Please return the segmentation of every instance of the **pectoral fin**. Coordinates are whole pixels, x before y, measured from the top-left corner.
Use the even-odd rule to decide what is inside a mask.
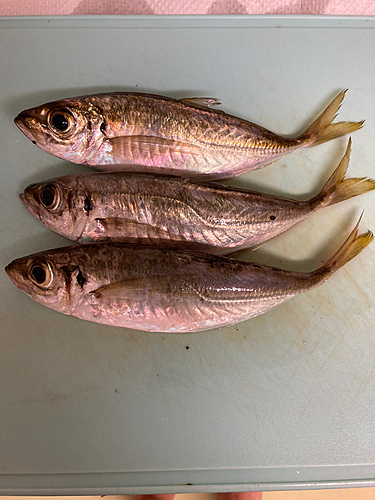
[[[136,278],[118,281],[101,287],[91,292],[97,300],[103,301],[107,303],[113,300],[125,300],[128,302],[139,302],[150,299],[151,296],[157,294],[170,295],[177,293],[181,294],[190,292],[189,288],[184,286],[184,278],[181,276],[168,276],[163,275],[144,278]]]
[[[192,144],[172,140],[154,136],[144,136],[141,135],[137,136],[123,136],[109,139],[110,144],[114,147],[131,148],[133,151],[138,149],[140,153],[145,152],[149,154],[152,151],[163,153],[167,151],[172,152],[176,151],[188,153],[192,151],[200,152],[200,147]]]
[[[189,157],[189,161],[196,155],[202,155],[202,149],[198,146],[191,144],[153,136],[125,136],[108,139],[108,146],[111,151],[111,155],[116,159],[115,163],[121,163],[120,159],[125,162],[144,165],[152,167],[166,166],[166,164],[176,165],[183,164]]]
[[[112,237],[135,238],[166,238],[170,239],[172,235],[167,231],[148,224],[131,220],[124,218],[96,218],[95,220],[97,223],[100,230],[104,233],[108,233],[108,237]]]
[[[96,299],[106,302],[110,302],[112,300],[119,300],[123,299],[132,302],[138,302],[148,297],[149,292],[156,291],[155,284],[161,285],[161,283],[154,283],[154,279],[146,278],[140,278],[136,279],[122,280],[101,287],[90,293],[95,296]]]

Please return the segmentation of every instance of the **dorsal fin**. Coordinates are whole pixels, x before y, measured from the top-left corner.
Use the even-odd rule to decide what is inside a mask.
[[[208,108],[221,105],[221,101],[220,100],[216,98],[204,97],[193,97],[191,98],[184,98],[180,99],[181,102],[192,105],[196,107],[203,108]]]

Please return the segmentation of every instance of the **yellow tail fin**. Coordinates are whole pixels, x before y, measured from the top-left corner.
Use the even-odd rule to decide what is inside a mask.
[[[351,149],[351,139],[349,139],[347,148],[345,154],[340,163],[321,191],[314,199],[318,206],[328,206],[351,198],[375,189],[375,180],[369,179],[364,177],[358,178],[351,178],[345,179],[345,175],[349,164]]]
[[[329,105],[307,130],[297,139],[304,143],[304,147],[313,147],[331,140],[351,133],[361,128],[364,124],[364,120],[359,122],[340,122],[333,124],[332,122],[336,117],[346,93],[347,90],[343,90]]]
[[[331,258],[324,266],[329,273],[332,274],[342,267],[360,253],[363,249],[367,247],[373,239],[373,233],[370,231],[363,233],[358,236],[358,229],[359,225],[362,215],[361,216],[355,227],[352,232],[344,243],[336,253]]]

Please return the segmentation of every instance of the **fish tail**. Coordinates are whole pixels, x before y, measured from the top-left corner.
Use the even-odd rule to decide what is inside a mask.
[[[370,244],[374,237],[371,231],[366,232],[358,235],[358,229],[362,216],[362,214],[355,227],[347,239],[340,248],[328,261],[323,267],[318,270],[325,282],[324,276],[327,278],[338,270],[360,253],[365,248]]]
[[[312,203],[318,206],[329,206],[362,194],[375,189],[375,180],[369,179],[365,177],[357,178],[345,178],[349,163],[351,150],[351,139],[350,137],[345,154],[340,163],[327,182],[319,194],[313,198]]]
[[[336,117],[346,93],[347,90],[343,90],[329,105],[307,130],[297,139],[304,143],[304,147],[313,147],[339,137],[349,134],[361,128],[364,124],[364,120],[357,122],[345,122],[331,123]]]

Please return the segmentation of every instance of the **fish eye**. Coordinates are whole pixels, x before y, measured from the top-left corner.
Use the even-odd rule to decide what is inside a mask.
[[[54,111],[49,114],[48,118],[48,122],[51,129],[55,132],[60,135],[64,135],[68,134],[73,131],[75,126],[75,122],[74,118],[70,112],[63,110]]]
[[[29,276],[32,282],[36,285],[43,288],[47,287],[51,284],[53,277],[52,269],[48,263],[43,261],[32,264],[29,271]]]
[[[39,194],[41,203],[45,208],[50,210],[54,209],[58,206],[60,199],[60,197],[58,189],[52,184],[47,184],[43,186],[42,186]]]

